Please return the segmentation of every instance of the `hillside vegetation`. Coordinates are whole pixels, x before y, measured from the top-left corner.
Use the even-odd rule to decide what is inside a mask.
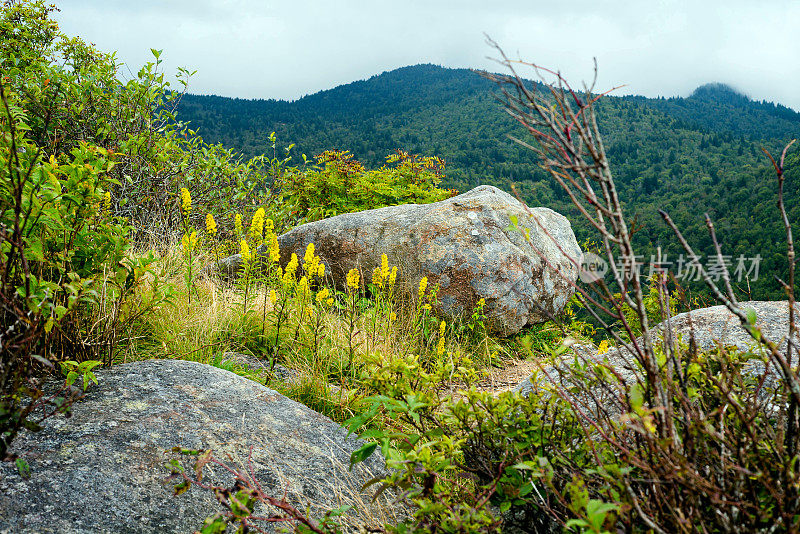
[[[784,276],[785,257],[777,244],[784,234],[775,207],[774,177],[761,148],[775,152],[800,132],[800,113],[773,103],[753,101],[724,85],[711,84],[700,87],[688,98],[605,97],[597,107],[600,126],[623,202],[638,231],[633,242],[646,263],[660,246],[669,261],[677,262],[682,251],[656,213],[659,208],[666,210],[707,258],[713,251],[702,217],[707,212],[715,222],[725,251],[735,258],[762,256],[759,280],[749,284],[754,298],[779,298],[783,293],[772,275]],[[265,133],[274,131],[283,144],[295,143],[294,160],[333,148],[348,150],[367,164],[380,165],[384,156],[398,148],[441,158],[447,163],[443,186],[463,191],[484,183],[507,189],[515,183],[523,199],[533,206],[546,206],[570,216],[580,242],[593,235],[571,203],[526,149],[510,141],[507,136],[520,136],[518,124],[505,114],[494,97],[492,84],[471,71],[418,64],[301,98],[297,101],[247,100],[186,94],[179,105],[179,117],[206,138],[253,156],[268,148]],[[800,217],[800,179],[796,154],[787,162],[787,201],[792,221]],[[699,284],[684,283],[703,292]]]
[[[584,127],[567,117],[598,114],[619,170],[618,190],[607,159],[579,136],[559,143],[540,134],[529,151],[499,141],[498,133],[516,132],[494,106],[481,77],[427,66],[411,68],[296,102],[265,104],[284,113],[285,128],[236,130],[237,121],[247,125],[264,103],[187,97],[188,72],[172,80],[162,72],[161,51],[132,75],[111,55],[61,31],[42,0],[5,1],[0,26],[0,460],[14,463],[22,479],[32,468],[13,442],[22,431],[34,434],[77,402],[91,402],[105,367],[158,358],[187,359],[222,368],[267,385],[343,425],[365,441],[350,457],[353,464],[380,453],[390,472],[371,487],[395,498],[397,523],[359,525],[378,533],[495,533],[520,528],[530,532],[771,532],[800,530],[799,421],[800,385],[791,344],[785,353],[757,327],[755,312],[734,307],[731,294],[710,284],[754,339],[753,351],[721,346],[702,351],[687,339],[658,341],[653,325],[686,306],[665,275],[624,282],[582,284],[558,317],[503,340],[487,334],[486,301],[450,323],[435,315],[439,289],[425,277],[411,281],[413,293],[402,298],[395,290],[405,274],[384,255],[371,273],[351,269],[337,287],[313,243],[282,263],[278,234],[301,223],[343,213],[400,204],[435,202],[486,178],[489,167],[497,184],[513,177],[527,197],[567,212],[566,194],[548,184],[533,157],[559,154],[569,171],[585,173],[605,194],[602,200],[582,193],[579,200],[608,215],[598,229],[609,246],[608,258],[633,256],[629,216],[639,211],[646,225],[632,237],[646,249],[670,241],[646,219],[656,203],[693,222],[705,201],[711,202],[732,252],[766,241],[774,248],[790,234],[773,223],[774,183],[784,178],[788,216],[797,221],[797,151],[768,172],[757,160],[757,143],[774,144],[792,128],[797,116],[784,108],[747,102],[724,88],[706,88],[695,94],[696,109],[737,110],[748,118],[737,132],[722,131],[726,119],[709,119],[704,130],[676,117],[679,101],[644,105],[635,98],[572,102],[562,91],[529,103],[535,123],[551,133]],[[168,466],[148,465],[174,480],[175,498],[189,499],[201,489],[204,468],[236,480],[214,493],[220,506],[203,524],[185,526],[206,533],[265,531],[276,521],[300,533],[337,534],[355,529],[345,508],[314,519],[205,450],[186,449],[178,442]],[[526,360],[533,371],[528,395],[487,387],[486,376],[511,361]],[[230,132],[253,131],[247,160],[227,145],[209,143],[182,122],[193,114],[196,129],[206,130],[199,117]],[[771,274],[787,272],[785,294],[793,300],[794,270],[776,263],[795,254],[790,244],[772,254]],[[229,279],[219,277],[219,259],[238,252],[242,268]],[[577,318],[577,309],[603,312],[599,330]],[[291,128],[308,128],[301,147],[283,147]],[[694,225],[686,234],[705,249],[711,240]],[[760,120],[771,126],[774,137],[752,138]],[[210,113],[208,102],[250,111]],[[531,238],[511,217],[507,231]],[[120,482],[146,495],[133,476]],[[396,114],[398,99],[407,103],[408,114]],[[62,513],[49,503],[40,515]],[[317,115],[298,113],[306,101]],[[312,144],[311,135],[335,135]],[[397,150],[395,141],[421,153]],[[434,151],[451,159],[449,170]],[[175,500],[157,503],[170,511]]]

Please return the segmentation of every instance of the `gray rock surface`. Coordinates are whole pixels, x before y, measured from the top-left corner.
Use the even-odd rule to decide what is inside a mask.
[[[581,254],[569,221],[561,215],[547,208],[527,208],[512,196],[494,187],[484,185],[450,199],[430,204],[407,204],[341,215],[300,226],[279,237],[282,264],[287,264],[292,253],[302,258],[307,245],[313,241],[317,253],[326,264],[334,282],[341,287],[349,270],[355,268],[369,279],[374,268],[380,264],[382,254],[387,254],[390,265],[398,265],[400,290],[415,296],[420,279],[427,276],[430,287],[439,284],[440,313],[450,319],[470,314],[479,299],[484,298],[486,303],[487,328],[504,337],[518,332],[526,325],[547,320],[549,314],[559,314],[574,292],[570,282],[577,280],[578,268],[567,256],[579,262]],[[241,260],[234,256],[223,260],[219,270],[229,274],[236,272]],[[520,229],[530,231],[530,242],[518,231],[509,231],[510,219],[516,215]]]
[[[361,443],[333,421],[259,384],[220,369],[193,362],[174,360],[152,360],[122,365],[97,373],[100,383],[73,407],[73,418],[53,417],[38,434],[22,433],[11,449],[29,462],[32,472],[30,480],[22,480],[11,463],[0,463],[0,533],[184,533],[199,528],[205,518],[221,510],[212,495],[195,487],[179,497],[173,497],[165,464],[173,455],[172,446],[212,449],[224,460],[229,454],[233,465],[244,465],[251,445],[256,476],[266,490],[301,507],[310,506],[312,515],[347,503],[356,507],[348,515],[354,524],[370,518],[373,523],[389,519],[380,515],[391,508],[370,503],[371,494],[360,489],[364,482],[385,469],[379,454],[348,472],[349,456]],[[217,468],[213,477],[229,487],[233,481]]]
[[[743,351],[757,349],[757,344],[741,324],[738,318],[728,311],[725,306],[719,305],[679,314],[669,320],[673,335],[684,343],[689,344],[692,334],[699,349],[708,350],[717,347],[719,343],[725,346],[734,346]],[[785,351],[787,345],[789,325],[789,308],[788,301],[748,301],[739,303],[741,308],[755,311],[757,320],[756,324],[765,336],[772,341],[780,344],[781,350]],[[576,353],[589,359],[606,360],[627,380],[633,380],[638,371],[629,363],[634,360],[632,356],[627,357],[619,350],[613,349],[604,355],[599,355],[592,345],[576,345],[571,348],[569,359]],[[653,329],[657,342],[662,342],[667,331],[666,322],[656,325]],[[529,378],[518,385],[516,390],[527,394],[533,388]],[[763,366],[753,361],[752,372],[757,373],[763,371]],[[800,318],[800,304],[796,304],[796,317]],[[795,346],[800,347],[800,336]],[[793,363],[797,364],[797,355]]]

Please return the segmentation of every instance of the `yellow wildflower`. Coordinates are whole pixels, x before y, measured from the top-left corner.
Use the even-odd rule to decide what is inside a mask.
[[[317,276],[321,278],[324,278],[325,272],[325,264],[321,262],[318,265],[317,272]]]
[[[303,276],[298,283],[297,288],[297,294],[304,298],[309,291],[309,284],[307,276]]]
[[[380,271],[382,280],[387,280],[389,276],[389,270],[388,259],[386,254],[382,254],[381,259],[381,269]]]
[[[274,232],[274,223],[272,219],[271,218],[267,218],[264,222],[264,228],[265,232]]]
[[[268,239],[268,250],[270,261],[273,263],[278,263],[280,259],[280,250],[278,241],[277,237],[274,233],[270,233]]]
[[[482,298],[477,302],[476,307],[481,308],[483,308],[485,305],[485,300],[486,299]]]
[[[428,281],[427,277],[423,277],[420,281],[419,284],[419,288],[418,295],[420,301],[424,297],[427,286]]]
[[[353,290],[358,290],[360,286],[360,276],[358,270],[352,268],[347,275],[347,284],[348,290],[352,289]]]
[[[197,235],[194,230],[191,234],[187,233],[182,237],[182,246],[185,252],[191,252],[195,247],[197,243]]]
[[[383,282],[382,271],[381,267],[375,267],[372,274],[372,283],[379,288],[383,288]]]
[[[389,287],[393,287],[396,281],[397,275],[397,266],[393,266],[389,275],[389,278],[388,283]]]
[[[104,195],[104,205],[103,207],[104,213],[107,217],[110,213],[111,207],[111,193],[107,190]]]
[[[206,217],[206,227],[207,233],[213,237],[216,236],[217,230],[217,226],[213,216],[211,213],[208,213]]]
[[[241,214],[236,213],[235,218],[235,232],[237,236],[241,236],[243,231],[243,225],[242,218]]]
[[[295,275],[299,264],[299,262],[296,254],[292,253],[290,261],[287,265],[285,272],[287,274]]]
[[[309,243],[305,251],[303,268],[306,274],[313,280],[314,276],[318,276],[320,258],[315,255],[315,248],[313,243]]]
[[[264,224],[265,212],[263,208],[259,208],[255,213],[252,219],[251,224],[249,231],[249,235],[252,241],[257,244],[261,241],[263,236]]]
[[[333,304],[334,300],[331,296],[327,301],[327,305],[330,306]]]
[[[241,258],[244,263],[248,263],[252,258],[249,246],[246,240],[242,239],[240,245],[240,254]]]
[[[290,287],[294,284],[295,276],[298,266],[298,261],[297,257],[295,253],[293,253],[289,263],[286,267],[285,271],[282,277],[284,286]],[[279,275],[280,277],[280,270]]]
[[[330,292],[327,287],[321,290],[317,293],[316,298],[317,303],[321,303],[327,299],[330,295]]]
[[[184,216],[188,216],[192,208],[191,203],[191,197],[190,193],[188,189],[184,187],[180,189],[181,201],[181,210]]]
[[[396,316],[395,312],[392,312],[391,311],[389,319],[391,323],[392,322],[396,321],[397,316]]]
[[[609,351],[610,345],[608,341],[609,340],[603,340],[598,346],[597,350],[599,355],[600,354],[605,354]]]
[[[270,303],[274,306],[277,300],[277,295],[275,290],[273,289],[271,289],[269,293],[269,299]]]
[[[306,306],[305,311],[308,317],[311,317],[313,314],[313,307],[309,306]]]
[[[315,247],[313,241],[307,245],[303,261],[305,265],[309,265],[313,262],[315,255]]]
[[[426,304],[421,308],[426,311],[430,311],[431,310],[431,306],[430,304]]]
[[[439,338],[437,348],[437,355],[441,356],[444,352],[445,339],[444,332],[445,334],[446,325],[445,321],[441,321],[439,329]]]

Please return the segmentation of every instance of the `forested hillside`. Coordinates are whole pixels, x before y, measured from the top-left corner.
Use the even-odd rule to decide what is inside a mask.
[[[600,108],[601,128],[622,197],[639,229],[636,239],[645,263],[660,245],[670,261],[678,261],[679,248],[656,212],[658,208],[666,209],[705,255],[712,252],[702,215],[707,211],[715,221],[724,247],[734,258],[762,256],[759,280],[751,285],[754,298],[778,297],[781,293],[773,276],[783,261],[783,230],[775,210],[776,182],[761,148],[777,153],[789,139],[800,136],[800,113],[769,102],[755,102],[722,84],[700,86],[689,98],[606,97]],[[507,139],[509,134],[524,137],[525,132],[504,113],[491,83],[466,69],[446,69],[429,64],[399,69],[290,102],[185,95],[178,114],[209,141],[224,143],[250,157],[270,150],[268,136],[273,130],[285,144],[295,143],[295,160],[331,149],[351,150],[358,159],[375,166],[397,148],[417,153],[441,156],[447,163],[446,185],[463,191],[483,182],[507,188],[514,182],[528,204],[548,206],[569,215],[575,215],[568,200],[537,165],[529,151]],[[786,189],[791,220],[800,220],[797,156],[792,156]],[[571,217],[581,240],[592,235],[577,217]]]

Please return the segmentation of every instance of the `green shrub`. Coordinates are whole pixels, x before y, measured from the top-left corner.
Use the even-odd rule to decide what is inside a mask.
[[[67,410],[69,402],[66,396],[45,397],[35,378],[37,369],[54,367],[53,363],[68,359],[81,361],[104,356],[109,342],[113,342],[104,330],[107,321],[91,321],[99,330],[87,331],[81,325],[102,300],[113,302],[136,283],[137,271],[143,265],[126,259],[128,227],[116,221],[104,208],[109,182],[107,175],[114,163],[114,155],[103,149],[80,143],[67,154],[46,158],[45,153],[30,137],[29,114],[22,105],[23,98],[0,80],[0,95],[3,107],[0,119],[0,298],[3,329],[0,346],[0,458],[4,457],[11,441],[21,428],[35,430],[39,426],[28,418],[37,409],[44,410],[40,417]],[[96,343],[99,336],[106,343]]]
[[[294,168],[284,174],[276,184],[279,189],[285,212],[291,225],[314,221],[341,214],[406,203],[428,203],[446,199],[454,195],[455,191],[437,188],[444,174],[445,163],[437,157],[420,157],[400,150],[386,158],[387,165],[375,170],[368,170],[347,151],[328,150],[315,157],[317,165],[302,169]]]
[[[189,187],[196,207],[191,225],[202,228],[205,213],[227,214],[244,205],[249,206],[268,196],[269,188],[288,160],[263,156],[245,161],[220,145],[208,145],[174,115],[192,73],[179,68],[175,82],[171,82],[161,70],[161,50],[152,50],[154,60],[141,67],[132,79],[123,79],[123,68],[114,55],[102,52],[78,38],[71,38],[61,33],[56,22],[50,16],[53,9],[40,0],[26,0],[19,2],[7,2],[0,20],[0,63],[8,88],[19,96],[19,107],[26,112],[29,138],[49,156],[69,153],[83,143],[116,153],[115,166],[107,172],[114,181],[106,190],[112,194],[108,205],[114,215],[125,217],[132,224],[136,240],[154,239],[162,243],[181,228],[179,188]]]

